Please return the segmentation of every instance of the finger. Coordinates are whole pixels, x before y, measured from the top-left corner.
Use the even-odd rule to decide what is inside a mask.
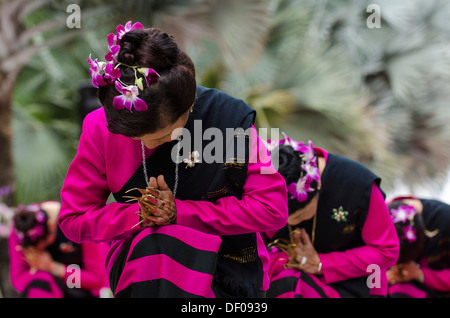
[[[166,182],[165,181],[165,180],[163,175],[159,175],[157,179],[158,187],[159,189],[163,191],[170,190]]]
[[[310,237],[309,236],[305,229],[304,228],[301,232],[301,239],[304,245],[311,245]]]
[[[156,225],[160,225],[160,223],[161,223],[163,219],[161,217],[151,216],[146,216],[146,220],[147,222],[151,221],[152,222]]]
[[[287,262],[289,263],[285,263],[284,266],[287,269],[292,268],[300,270],[298,269],[300,269],[300,265],[296,263]]]
[[[158,205],[159,200],[153,197],[149,196],[145,196],[144,198],[144,202],[145,201],[156,206]]]
[[[148,196],[156,198],[158,197],[160,192],[159,191],[157,188],[148,186],[142,194],[146,196]]]
[[[144,201],[140,202],[139,203],[140,207],[142,212],[146,211],[148,213],[156,215],[160,215],[161,213],[157,207],[151,204]]]
[[[157,179],[154,177],[150,177],[148,187],[154,188],[158,188]]]
[[[292,232],[292,238],[294,243],[298,245],[299,244],[301,244],[301,229],[297,228]]]

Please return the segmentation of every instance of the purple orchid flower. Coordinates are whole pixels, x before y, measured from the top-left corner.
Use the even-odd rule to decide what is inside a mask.
[[[111,84],[113,84],[116,80],[116,79],[120,78],[121,74],[120,70],[114,66],[114,62],[111,62],[106,65],[104,73],[104,78]]]
[[[137,69],[141,74],[145,76],[147,86],[150,86],[151,83],[156,83],[157,79],[161,76],[152,68],[149,68],[143,67]]]
[[[392,214],[392,218],[394,223],[398,223],[400,222],[405,223],[408,219],[412,219],[417,212],[414,208],[415,207],[405,205],[401,205],[396,209],[392,209],[391,214]]]
[[[298,142],[294,140],[287,136],[285,132],[282,132],[284,139],[280,140],[279,144],[282,144],[291,146],[294,150],[298,151],[298,150],[303,144],[303,142]]]
[[[36,212],[36,218],[37,222],[41,224],[45,223],[45,215],[43,211],[41,210],[40,210]]]
[[[43,236],[44,232],[44,228],[42,225],[38,225],[29,230],[28,233],[27,233],[30,238],[30,239],[34,241]]]
[[[416,236],[416,231],[413,227],[412,225],[408,225],[403,228],[403,238],[407,240],[407,241],[411,243],[415,241],[416,241],[417,237]]]
[[[38,213],[36,212],[40,211],[40,207],[39,204],[35,203],[32,203],[26,206],[26,208],[27,211]]]
[[[89,70],[92,78],[92,82],[93,86],[97,88],[100,86],[104,86],[109,85],[104,81],[103,76],[104,71],[106,64],[105,62],[98,62],[96,58],[94,61],[91,58],[91,53],[87,61],[90,65],[91,66]]]
[[[127,86],[123,86],[119,81],[116,81],[115,84],[116,89],[123,95],[115,96],[113,100],[113,105],[116,109],[120,110],[126,107],[131,113],[133,105],[137,111],[144,111],[148,109],[147,105],[144,100],[143,100],[136,96],[140,95],[139,94],[139,90],[137,86],[131,85]]]
[[[108,47],[109,51],[105,56],[105,60],[108,61],[116,61],[117,59],[117,55],[120,50],[120,45],[114,44],[114,43],[117,38],[118,37],[114,34],[112,33],[107,36],[108,42]]]
[[[117,36],[116,43],[117,44],[119,44],[123,36],[128,32],[132,30],[140,29],[144,29],[143,25],[139,22],[137,22],[132,25],[132,23],[133,22],[129,21],[124,25],[126,26],[120,25],[118,25],[116,29]]]
[[[303,176],[305,177],[300,178],[297,183],[291,183],[288,187],[287,189],[290,194],[292,199],[297,199],[299,202],[303,202],[307,199],[308,193],[314,191],[311,187],[310,185],[309,178],[308,176]]]
[[[312,141],[309,141],[308,144],[309,145],[299,144],[298,150],[297,148],[296,150],[301,152],[303,154],[302,156],[304,161],[309,162],[314,160],[315,159],[313,145]]]
[[[314,158],[310,161],[308,161],[300,167],[306,172],[306,175],[310,177],[317,182],[319,182],[321,181],[320,172],[315,157],[312,157]]]

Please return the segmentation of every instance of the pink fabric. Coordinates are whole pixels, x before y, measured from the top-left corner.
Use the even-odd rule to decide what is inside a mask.
[[[450,269],[434,270],[429,268],[421,267],[424,277],[424,282],[425,286],[438,291],[445,292],[450,292]]]
[[[397,293],[406,295],[412,298],[426,298],[426,292],[418,288],[411,284],[405,283],[397,283],[390,286],[389,287],[389,294],[392,295]]]
[[[207,274],[190,270],[166,255],[162,254],[147,256],[128,262],[125,267],[117,286],[116,293],[133,283],[157,279],[165,279],[170,281],[189,293],[205,297],[212,297],[213,294],[211,289],[212,275]],[[142,264],[153,264],[144,270],[143,269]]]
[[[171,236],[197,249],[206,251],[217,252],[220,246],[221,240],[219,236],[210,235],[199,231],[194,230],[190,228],[178,225],[168,225],[168,226],[143,229],[133,240],[130,246],[130,249],[127,258],[129,257],[134,247],[140,240],[148,235],[153,234],[163,234]]]
[[[206,297],[213,297],[214,295],[211,289],[212,275],[194,271],[180,264],[168,256],[163,254],[147,256],[127,262],[117,285],[116,293],[133,283],[137,282],[162,278],[170,281],[189,293]],[[213,252],[217,253],[221,243],[221,237],[204,233],[193,229],[178,225],[171,225],[157,228],[147,228],[143,230],[134,238],[127,256],[127,261],[137,243],[143,238],[149,235],[158,233],[172,236],[189,245],[197,249]],[[145,265],[151,264],[151,267]],[[145,266],[146,270],[142,270]]]
[[[326,296],[330,298],[340,298],[338,292],[329,286],[320,278],[314,275],[305,273],[294,269],[282,269],[282,271],[280,267],[276,274],[273,271],[274,276],[272,277],[272,281],[278,280],[287,277],[294,277],[298,279],[296,286],[294,291],[290,292],[286,292],[277,296],[276,298],[293,298],[296,296],[300,296],[303,298],[322,298],[321,294],[320,294],[310,285],[301,278],[303,278],[308,275],[308,279],[313,281],[314,284],[323,291]],[[280,251],[281,252],[272,253],[277,255],[271,259],[275,260],[277,258],[282,260],[279,264],[285,263],[286,257],[289,257],[285,253]]]
[[[49,293],[44,291],[36,290],[29,294],[29,297],[37,297],[42,298],[53,297],[57,298],[62,297],[62,293],[50,273],[41,270],[31,273],[29,265],[24,259],[24,254],[20,249],[20,245],[18,241],[17,236],[13,230],[8,240],[10,261],[10,277],[11,283],[15,290],[21,294],[32,281],[37,279],[49,282],[53,292]],[[104,268],[106,253],[109,247],[104,244],[82,243],[82,252],[83,264],[77,264],[83,267],[80,271],[80,287],[91,291],[94,296],[98,296],[100,288],[109,287],[109,283]],[[62,279],[64,283],[73,272],[67,271]]]
[[[124,240],[132,236],[140,228],[130,229],[140,220],[136,213],[139,209],[138,204],[107,203],[110,193],[120,190],[141,164],[140,142],[120,135],[110,133],[107,128],[104,110],[99,109],[92,112],[85,118],[77,154],[69,168],[61,193],[62,205],[58,221],[66,236],[76,242],[95,242]],[[232,197],[222,198],[213,203],[205,201],[176,200],[177,210],[177,224],[194,228],[203,232],[218,235],[229,235],[274,230],[283,227],[287,221],[287,192],[284,179],[274,170],[269,159],[270,155],[257,135],[256,130],[253,126],[251,132],[252,144],[247,176],[242,200]],[[258,234],[258,253],[262,257],[265,274],[268,268],[267,253],[261,239]],[[272,174],[261,174],[262,169],[271,170]],[[268,288],[268,277],[264,278],[264,289]],[[108,257],[115,257],[118,251],[111,251]],[[114,243],[113,247],[120,247],[121,243]]]

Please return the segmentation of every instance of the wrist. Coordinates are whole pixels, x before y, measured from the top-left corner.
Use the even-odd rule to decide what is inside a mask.
[[[417,280],[421,283],[423,284],[424,282],[424,275],[422,270],[420,269],[417,271],[419,272]]]
[[[59,278],[63,278],[65,274],[65,265],[62,264],[57,262],[54,262],[52,266],[52,275],[53,275]]]
[[[318,275],[322,275],[322,267],[323,265],[321,261],[319,259],[319,264],[317,265],[317,269],[315,274]]]

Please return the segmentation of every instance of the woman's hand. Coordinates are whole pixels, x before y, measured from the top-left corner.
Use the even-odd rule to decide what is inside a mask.
[[[387,272],[387,277],[390,284],[401,282],[408,282],[413,280],[417,280],[421,282],[423,281],[423,275],[422,271],[418,265],[413,261],[406,263],[398,264],[391,268]]]
[[[289,260],[285,265],[286,268],[295,268],[311,274],[321,274],[320,263],[320,259],[305,229],[295,229],[292,234],[292,238],[295,245],[292,249],[290,255],[292,255]]]
[[[144,221],[141,226],[144,227],[168,225],[169,224],[176,224],[176,208],[175,199],[172,192],[167,185],[162,174],[158,176],[158,178],[150,177],[148,188],[152,189],[153,197],[149,196],[145,198],[146,203],[146,208],[141,210],[141,214],[140,214]]]
[[[39,270],[47,271],[48,272],[52,272],[53,268],[53,264],[54,262],[49,252],[45,250],[39,250],[33,247],[29,247],[23,249],[25,261],[29,264],[32,272]]]

